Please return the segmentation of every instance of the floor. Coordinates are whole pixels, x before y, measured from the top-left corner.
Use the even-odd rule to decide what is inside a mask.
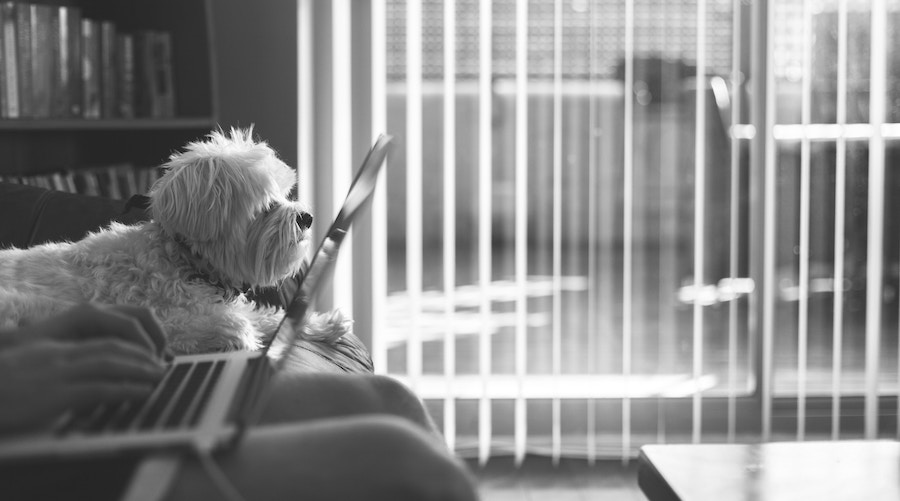
[[[613,501],[646,501],[637,484],[637,466],[636,461],[624,466],[620,461],[599,461],[592,465],[581,459],[561,459],[559,465],[553,465],[550,458],[529,455],[519,469],[515,467],[513,459],[504,457],[491,459],[483,468],[474,463],[469,464],[478,478],[482,501],[524,500],[529,501],[547,500],[558,501],[606,500]]]
[[[447,297],[443,292],[441,250],[429,247],[425,253],[429,260],[423,268],[423,291],[413,312],[413,299],[406,293],[404,249],[391,247],[385,336],[387,373],[404,374],[409,370],[407,341],[414,327],[421,345],[421,373],[443,375],[447,333],[454,353],[452,373],[463,375],[479,374],[485,358],[493,374],[514,374],[518,372],[517,346],[519,342],[517,300],[523,291],[526,299],[525,364],[527,374],[552,374],[556,369],[568,374],[621,374],[624,370],[622,354],[627,341],[631,355],[630,370],[633,375],[691,374],[695,366],[693,297],[704,292],[716,295],[702,310],[702,368],[716,394],[743,393],[754,382],[752,354],[760,341],[750,334],[749,294],[743,292],[730,297],[719,290],[697,292],[689,285],[694,276],[670,262],[683,258],[669,249],[646,249],[635,251],[630,328],[626,337],[623,316],[623,256],[616,251],[605,252],[593,271],[581,247],[563,248],[566,267],[556,284],[543,247],[528,247],[528,275],[522,291],[511,268],[516,258],[508,245],[492,248],[492,280],[489,290],[490,318],[487,343],[482,339],[485,327],[477,260],[461,249],[454,267],[457,272],[452,321],[448,322]],[[793,393],[798,388],[797,373],[803,344],[807,392],[831,392],[834,342],[832,293],[823,290],[809,295],[805,344],[801,343],[796,279],[788,274],[779,280],[774,310],[772,359],[775,391]],[[866,362],[864,288],[845,291],[841,345],[842,371],[841,390],[846,393],[861,393]],[[891,291],[884,305],[885,316],[879,362],[882,389],[896,388],[898,370],[897,322],[898,296]],[[823,281],[829,267],[817,265],[817,280]],[[558,307],[558,323],[553,319]]]

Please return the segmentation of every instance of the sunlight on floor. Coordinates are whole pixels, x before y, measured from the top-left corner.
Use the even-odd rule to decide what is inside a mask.
[[[483,467],[470,463],[471,468],[478,480],[480,493],[484,501],[530,500],[577,501],[597,500],[612,501],[646,501],[637,484],[637,466],[636,461],[624,466],[620,461],[601,461],[590,466],[585,460],[562,459],[558,465],[553,465],[550,458],[529,455],[518,470],[510,457],[494,458]]]

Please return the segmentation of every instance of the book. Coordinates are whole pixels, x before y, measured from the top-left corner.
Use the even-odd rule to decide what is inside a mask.
[[[133,165],[128,165],[127,169],[121,169],[119,172],[124,176],[125,196],[124,198],[129,198],[134,195],[141,194],[144,192],[139,191],[137,179],[136,170]]]
[[[68,72],[64,70],[68,60],[68,48],[65,36],[66,27],[64,26],[65,20],[59,8],[53,8],[50,33],[51,43],[52,78],[50,112],[51,116],[57,117],[64,116],[68,113],[68,107],[66,91],[68,84]]]
[[[0,7],[0,55],[2,59],[0,63],[0,118],[18,118],[18,86],[15,29],[15,4],[11,2],[1,2]]]
[[[69,78],[68,99],[70,106],[68,116],[73,117],[79,117],[83,116],[83,108],[82,41],[82,11],[76,7],[61,7],[61,12],[65,10],[68,27],[66,33],[68,38],[69,56]]]
[[[162,168],[158,166],[153,166],[146,169],[149,171],[149,179],[150,183],[148,189],[152,188],[155,183],[162,177],[164,172]]]
[[[153,97],[155,93],[154,89],[153,66],[152,49],[151,40],[152,34],[148,31],[140,31],[134,34],[134,43],[135,89],[135,115],[139,117],[149,117],[153,116]]]
[[[48,190],[52,190],[53,188],[50,176],[46,175],[38,175],[33,177],[35,185]]]
[[[100,184],[93,170],[89,169],[80,169],[75,175],[76,186],[79,193],[91,196],[101,196]]]
[[[135,34],[134,43],[135,77],[135,106],[137,116],[163,118],[175,116],[175,95],[172,56],[172,37],[170,33],[157,31],[141,31]]]
[[[153,185],[161,176],[161,169],[157,167],[141,167],[136,169],[136,176],[137,194],[147,194]]]
[[[117,79],[117,108],[118,116],[125,118],[133,118],[135,115],[135,95],[134,40],[133,35],[125,33],[119,33],[117,36],[117,50],[116,48],[117,69],[116,73]]]
[[[115,118],[118,114],[117,85],[118,87],[116,45],[117,47],[116,27],[114,23],[105,20],[100,22],[100,80],[101,102],[101,116],[105,118]]]
[[[3,31],[3,26],[4,12],[0,4],[0,118],[8,118],[8,108],[6,91],[5,62],[2,58],[5,58],[5,53]]]
[[[107,170],[103,168],[96,168],[87,170],[85,174],[90,173],[96,181],[97,194],[107,198],[112,198],[112,192],[111,194],[112,186],[111,180]]]
[[[101,118],[101,73],[100,66],[101,62],[100,33],[100,22],[83,17],[81,29],[82,92],[82,117],[87,118]]]
[[[33,117],[33,111],[32,94],[30,90],[32,86],[32,39],[31,28],[32,11],[29,4],[19,3],[15,7],[16,53],[17,62],[19,117]]]
[[[136,169],[135,175],[136,187],[137,193],[142,194],[147,193],[149,189],[147,169],[145,168]]]
[[[71,171],[67,171],[63,173],[63,180],[65,187],[65,191],[72,193],[77,193],[77,189],[76,186],[74,173]]]
[[[81,81],[80,39],[81,35],[81,15],[78,7],[60,6],[53,9],[53,58],[53,72],[52,103],[51,115],[55,117],[74,117],[81,116],[81,102],[82,98]]]
[[[61,172],[56,172],[51,175],[53,189],[57,191],[63,191],[63,192],[67,191],[67,186]]]
[[[123,199],[127,190],[123,189],[122,182],[122,177],[121,173],[128,170],[128,166],[126,165],[119,164],[106,167],[106,181],[108,184],[107,190],[104,190],[108,197],[114,199]]]
[[[54,63],[52,59],[52,20],[54,8],[48,5],[38,4],[19,4],[29,9],[30,37],[31,48],[30,57],[31,86],[27,88],[30,92],[31,117],[40,118],[46,118],[51,115],[52,101],[53,73]],[[28,71],[24,67],[22,71]]]
[[[153,90],[153,117],[173,117],[175,113],[175,100],[172,58],[172,38],[169,32],[153,32],[151,38],[153,46],[152,52],[153,56],[154,85]]]

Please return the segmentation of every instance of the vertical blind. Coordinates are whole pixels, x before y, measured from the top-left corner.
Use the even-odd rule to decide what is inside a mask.
[[[892,0],[698,1],[679,3],[645,0],[493,1],[375,0],[362,7],[348,0],[325,3],[298,1],[301,195],[311,198],[322,218],[341,200],[355,166],[350,151],[385,131],[398,137],[372,206],[371,237],[353,240],[354,252],[365,260],[343,260],[329,305],[358,311],[356,330],[371,348],[376,371],[404,381],[426,401],[451,448],[486,461],[494,454],[512,454],[520,463],[528,453],[628,460],[643,443],[900,436],[897,326],[900,249],[892,199],[900,180],[888,167],[900,126],[892,121],[898,92],[894,49],[899,8]],[[365,118],[364,135],[352,123]]]

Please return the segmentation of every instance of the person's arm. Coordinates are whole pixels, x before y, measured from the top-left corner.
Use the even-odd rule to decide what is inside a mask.
[[[107,401],[146,397],[164,372],[165,336],[150,311],[141,308],[118,306],[112,307],[84,304],[49,320],[25,326],[14,331],[0,332],[0,409],[0,434],[41,426],[51,422],[67,410],[84,408]]]

